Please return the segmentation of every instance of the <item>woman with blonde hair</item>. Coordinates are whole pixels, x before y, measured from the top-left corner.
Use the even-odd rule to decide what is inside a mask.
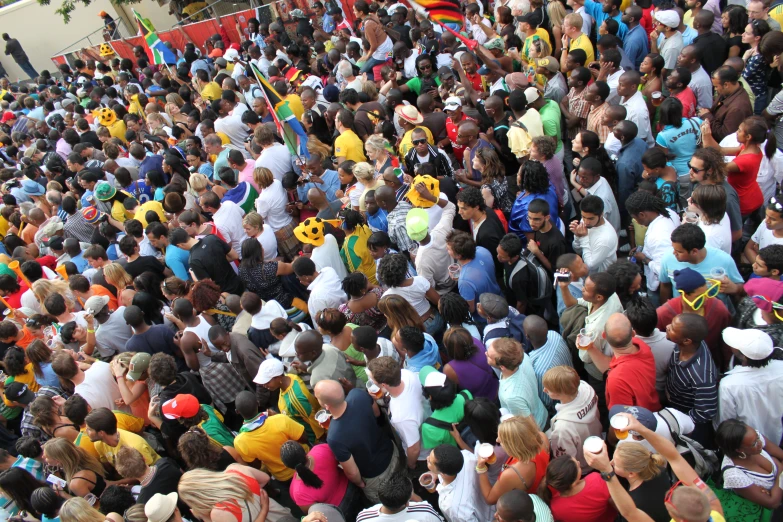
[[[277,241],[278,254],[291,261],[298,251],[300,243],[294,234],[295,222],[287,209],[288,195],[280,180],[275,179],[271,171],[263,167],[257,167],[253,173],[253,178],[259,189],[259,195],[256,201],[256,211],[263,219],[265,224],[271,228]]]
[[[268,497],[262,489],[269,481],[269,475],[248,466],[232,464],[223,472],[216,472],[203,469],[196,469],[184,473],[179,482],[178,491],[180,498],[188,505],[195,516],[203,520],[225,519],[228,514],[236,518],[238,522],[252,522],[257,519],[262,520],[271,515],[276,522],[295,521],[289,510]]]
[[[255,211],[246,213],[243,219],[242,225],[248,237],[255,239],[260,243],[263,249],[265,262],[273,261],[278,256],[277,247],[277,241],[274,235],[274,231],[269,226],[265,226],[263,217]]]
[[[69,492],[74,496],[85,497],[90,494],[98,498],[109,484],[105,479],[105,471],[100,461],[82,448],[76,446],[71,442],[62,438],[54,438],[46,442],[43,446],[43,457],[46,465],[61,469],[64,475]]]
[[[641,443],[632,441],[621,441],[617,446],[613,458],[614,472],[620,477],[627,479],[629,486],[629,494],[634,501],[637,507],[646,513],[654,520],[670,520],[664,500],[671,485],[669,475],[664,472],[667,462],[663,456],[650,450]]]
[[[76,299],[66,281],[58,280],[51,280],[43,278],[36,281],[32,284],[32,290],[35,297],[40,304],[42,313],[47,314],[44,304],[46,298],[53,294],[59,294],[65,296],[66,304],[71,310],[76,303]]]
[[[365,144],[365,148],[368,158],[373,161],[374,171],[375,178],[380,178],[385,169],[392,166],[392,158],[391,147],[386,139],[384,139],[382,135],[374,134],[369,136]]]
[[[495,505],[500,497],[506,492],[516,489],[532,493],[536,492],[539,484],[544,477],[550,457],[549,450],[549,440],[530,416],[526,417],[515,416],[500,423],[498,430],[498,441],[503,449],[509,456],[504,469],[499,476],[497,481],[494,485],[490,484],[487,472],[487,459],[479,457],[477,462],[476,471],[479,475],[479,484],[483,498],[489,505]]]
[[[104,273],[104,277],[109,284],[114,286],[120,291],[128,288],[133,289],[133,279],[131,275],[127,273],[123,267],[118,262],[113,262],[103,267]]]
[[[115,356],[111,363],[111,370],[116,380],[122,397],[121,402],[118,406],[126,405],[130,407],[132,414],[144,420],[144,426],[150,426],[150,421],[148,415],[148,411],[150,403],[150,395],[145,377],[133,380],[127,378],[127,374],[129,370],[132,358],[137,353],[133,352],[124,352]],[[147,372],[142,372],[143,377]]]
[[[80,497],[73,497],[64,502],[60,510],[59,517],[61,522],[103,522],[107,519],[102,513],[93,507],[84,499]]]
[[[372,165],[366,162],[358,162],[353,167],[353,173],[357,181],[357,191],[360,195],[358,200],[359,208],[353,210],[358,210],[365,211],[365,197],[367,192],[371,190],[375,190],[385,184],[380,176],[376,177],[376,173]]]

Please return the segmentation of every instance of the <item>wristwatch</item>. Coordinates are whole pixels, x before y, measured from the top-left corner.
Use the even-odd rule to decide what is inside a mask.
[[[606,482],[609,482],[612,478],[616,476],[616,474],[614,470],[613,470],[609,472],[601,472],[600,475],[602,479]]]

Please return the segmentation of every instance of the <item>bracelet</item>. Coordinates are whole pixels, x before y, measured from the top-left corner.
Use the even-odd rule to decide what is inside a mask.
[[[475,471],[479,474],[484,474],[488,472],[488,468],[486,466],[480,467],[477,465],[475,469]]]

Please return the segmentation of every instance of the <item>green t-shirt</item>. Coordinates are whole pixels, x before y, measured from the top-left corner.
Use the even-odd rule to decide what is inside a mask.
[[[421,94],[421,77],[416,77],[409,80],[406,84],[417,96]],[[437,86],[441,85],[440,77],[435,77],[435,82]]]
[[[460,423],[463,419],[466,400],[465,395],[472,400],[473,396],[469,391],[465,390],[458,393],[454,401],[450,406],[434,411],[431,417],[437,420],[449,423]],[[425,449],[433,448],[441,444],[457,445],[451,434],[451,432],[424,422],[422,425],[422,444]]]
[[[212,406],[208,405],[202,404],[201,409],[207,413],[208,419],[200,423],[200,427],[208,434],[208,436],[217,442],[222,446],[226,446],[233,447],[234,439],[233,433],[223,424],[216,411]]]
[[[561,138],[561,113],[559,105],[553,100],[547,100],[543,107],[538,111],[541,117],[544,134],[555,138],[557,142],[557,147],[556,152],[560,152],[563,146]]]

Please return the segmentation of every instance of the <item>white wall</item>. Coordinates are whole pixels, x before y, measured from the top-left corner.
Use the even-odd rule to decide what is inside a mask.
[[[87,40],[81,38],[103,27],[103,21],[97,14],[104,10],[119,22],[121,17],[114,5],[108,0],[95,0],[88,6],[78,3],[69,23],[65,24],[61,16],[55,12],[61,4],[61,0],[52,0],[50,5],[42,6],[35,0],[22,0],[8,6],[0,8],[0,32],[8,34],[19,41],[37,72],[46,69],[52,71],[56,68],[50,58],[68,46],[77,43],[71,51],[90,45],[99,45],[103,40],[101,31],[96,32]],[[161,7],[156,1],[145,0],[133,6],[139,13],[148,18],[159,31],[167,30],[176,23],[176,18],[168,14],[168,5]],[[8,72],[10,80],[15,82],[18,77],[24,80],[26,76],[11,57],[4,54],[5,43],[0,41],[0,61]],[[129,33],[122,23],[124,34]],[[136,25],[132,29],[136,34]]]

